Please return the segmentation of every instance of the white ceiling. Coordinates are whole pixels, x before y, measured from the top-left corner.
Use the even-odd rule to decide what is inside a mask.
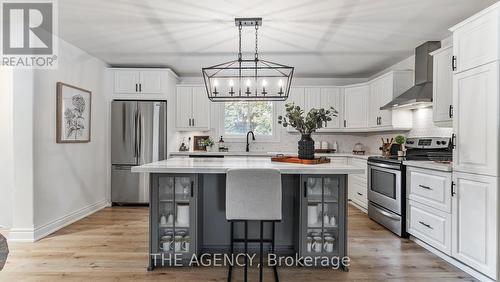
[[[251,1],[233,0],[141,0],[64,0],[59,2],[59,29],[61,37],[112,65],[143,66],[168,66],[181,75],[199,75],[202,67],[208,66],[235,59],[237,50],[237,29],[234,25],[234,17],[263,17],[263,25],[259,31],[260,58],[294,66],[297,76],[350,77],[366,77],[411,55],[417,45],[429,40],[440,40],[450,35],[447,28],[495,2],[497,0],[255,0]],[[254,30],[246,27],[243,34],[243,49],[252,52],[254,47]]]

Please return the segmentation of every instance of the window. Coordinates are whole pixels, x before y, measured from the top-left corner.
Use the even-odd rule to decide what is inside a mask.
[[[257,136],[257,139],[264,140],[274,139],[275,133],[274,103],[267,101],[260,101],[258,102],[228,102],[224,103],[222,112],[223,118],[223,123],[221,124],[222,134],[227,138],[238,138],[245,137],[246,133],[251,130]]]

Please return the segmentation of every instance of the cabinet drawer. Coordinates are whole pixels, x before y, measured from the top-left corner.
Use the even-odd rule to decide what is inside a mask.
[[[409,199],[449,213],[451,212],[451,173],[435,171],[433,170],[421,169],[410,167],[408,170],[407,174],[409,194]]]
[[[409,223],[408,232],[426,243],[451,256],[451,220],[452,222],[451,214],[432,208],[410,200],[409,203]]]

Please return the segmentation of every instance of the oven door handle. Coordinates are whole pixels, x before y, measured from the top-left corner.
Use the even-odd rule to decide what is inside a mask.
[[[368,165],[371,166],[385,168],[396,170],[401,170],[401,167],[398,165],[394,165],[379,163],[368,162]]]
[[[393,215],[390,213],[379,208],[372,205],[373,208],[383,215],[392,219],[396,220],[400,220],[400,217]]]

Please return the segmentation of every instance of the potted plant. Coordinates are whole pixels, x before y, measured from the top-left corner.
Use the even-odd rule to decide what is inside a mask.
[[[333,107],[325,110],[324,108],[317,109],[313,108],[306,115],[299,105],[298,107],[293,103],[286,103],[285,108],[286,112],[285,116],[278,116],[278,123],[283,125],[285,128],[291,126],[301,133],[301,138],[298,142],[298,154],[300,159],[314,159],[314,141],[311,137],[312,133],[326,125],[327,122],[332,120],[332,117],[336,117],[338,113]]]
[[[396,144],[400,145],[399,146],[398,155],[398,157],[402,157],[405,156],[405,146],[404,146],[406,139],[404,136],[400,135],[397,135],[395,139]]]
[[[215,143],[213,139],[209,137],[207,138],[202,141],[202,145],[205,146],[206,150],[206,151],[211,152],[213,149],[213,147]]]

